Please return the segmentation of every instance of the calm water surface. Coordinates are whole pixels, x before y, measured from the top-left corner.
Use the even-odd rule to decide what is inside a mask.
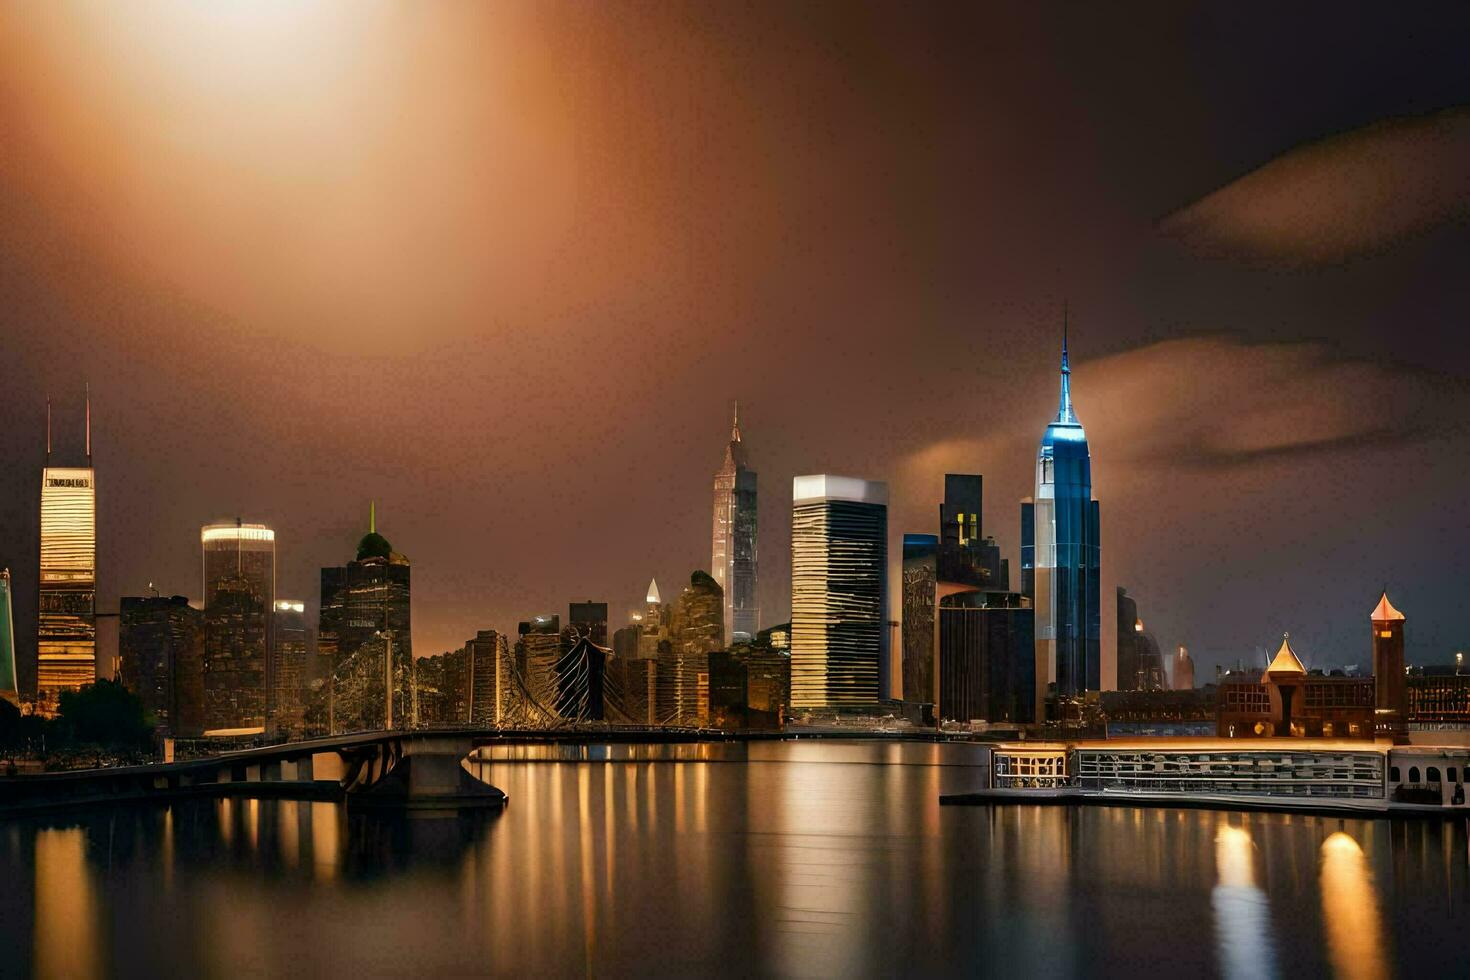
[[[366,816],[334,804],[241,799],[105,808],[0,821],[0,971],[21,975],[234,976],[634,975],[851,976],[911,973],[1011,976],[1465,976],[1470,970],[1470,855],[1465,822],[1401,822],[1172,810],[1041,807],[938,807],[938,795],[979,785],[976,753],[966,746],[803,742],[736,745],[570,749],[591,761],[550,761],[561,749],[525,749],[477,764],[481,775],[511,794],[504,813],[411,819]]]

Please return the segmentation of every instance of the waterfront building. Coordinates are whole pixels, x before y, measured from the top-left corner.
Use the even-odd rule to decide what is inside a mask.
[[[991,724],[1028,724],[1035,721],[1035,664],[1034,613],[1025,597],[1019,593],[979,590],[970,590],[946,595],[939,599],[939,630],[940,634],[938,714],[941,720],[958,722],[985,721]]]
[[[902,569],[901,628],[902,699],[909,703],[934,705],[938,700],[935,655],[937,640],[936,606],[939,542],[938,536],[927,534],[904,534],[903,539]]]
[[[796,476],[793,489],[791,665],[791,705],[794,710],[864,708],[878,704],[880,667],[887,661],[889,638],[887,607],[887,486],[883,483],[832,475]]]
[[[270,688],[269,725],[274,731],[299,734],[305,727],[305,695],[309,665],[313,658],[310,648],[310,636],[304,612],[304,600],[279,599],[274,601],[271,628],[271,659],[268,674]]]
[[[746,660],[743,656],[727,651],[717,651],[709,654],[709,723],[712,727],[730,730],[748,728],[749,696],[749,674]]]
[[[1470,673],[1462,662],[1449,665],[1435,665],[1411,668],[1406,679],[1407,724],[1417,730],[1432,729],[1470,729]]]
[[[411,562],[376,531],[375,507],[370,507],[369,530],[358,543],[355,559],[340,567],[322,567],[318,637],[319,652],[331,658],[332,672],[328,687],[332,731],[336,732],[383,729],[391,719],[395,728],[410,722],[412,705]]]
[[[1126,588],[1119,586],[1116,591],[1116,690],[1129,691],[1142,689],[1138,636],[1142,631],[1136,600],[1128,594]]]
[[[1173,660],[1172,689],[1180,692],[1195,689],[1195,663],[1184,645],[1180,645]]]
[[[85,467],[52,467],[50,401],[47,405],[46,461],[43,470],[40,503],[40,555],[38,584],[39,602],[37,641],[37,703],[40,713],[53,714],[59,692],[79,689],[94,682],[96,671],[96,499],[95,472],[91,465],[90,398],[86,403]]]
[[[983,477],[977,474],[946,474],[944,499],[940,506],[940,530],[937,559],[937,576],[940,581],[995,591],[1009,590],[1009,567],[994,539],[982,534]]]
[[[1075,698],[1100,689],[1100,513],[1098,501],[1092,499],[1089,449],[1085,432],[1072,407],[1067,346],[1064,338],[1061,360],[1060,400],[1057,415],[1045,431],[1037,456],[1034,496],[1022,502],[1022,591],[1031,598],[1035,614],[1038,702],[1044,698],[1047,684],[1054,682],[1060,698]]]
[[[785,624],[759,632],[753,644],[739,652],[744,664],[746,675],[747,707],[746,718],[748,726],[766,729],[779,729],[783,727],[790,702],[791,662],[788,637],[790,629]]]
[[[1286,737],[1373,738],[1375,730],[1375,679],[1308,671],[1285,635],[1278,651],[1262,675],[1230,673],[1221,677],[1217,691],[1217,732],[1221,737]]]
[[[222,580],[242,577],[250,581],[255,592],[264,598],[268,608],[273,609],[276,597],[276,555],[274,530],[264,524],[246,523],[239,519],[232,522],[215,523],[203,526],[200,533],[203,605],[207,611]]]
[[[243,576],[226,576],[215,583],[214,600],[204,611],[203,696],[203,725],[205,734],[245,734],[265,731],[267,711],[268,612],[264,597],[257,591],[255,581]]]
[[[13,608],[13,593],[10,570],[6,568],[0,570],[0,698],[15,704],[19,703],[19,697],[16,662]]]
[[[714,478],[713,537],[711,573],[723,591],[723,614],[724,634],[721,639],[722,646],[752,639],[759,628],[759,614],[757,601],[757,474],[749,468],[739,424],[737,405],[723,464]]]
[[[608,619],[608,604],[604,602],[595,602],[587,600],[583,602],[573,602],[569,604],[569,624],[577,637],[590,639],[595,645],[607,647]]]
[[[120,598],[119,626],[120,679],[126,688],[138,696],[160,730],[172,735],[198,735],[203,727],[203,612],[191,606],[186,596],[154,596]]]
[[[506,637],[495,630],[479,630],[474,638],[465,642],[463,661],[467,687],[468,723],[472,725],[499,726],[505,723],[514,705],[514,664]]]
[[[1373,670],[1376,682],[1375,728],[1378,735],[1403,740],[1407,738],[1407,720],[1408,708],[1405,675],[1404,636],[1405,616],[1392,605],[1385,590],[1370,617],[1372,633]]]
[[[527,690],[536,707],[549,715],[554,714],[558,700],[557,664],[563,651],[559,615],[546,615],[519,622],[516,655],[517,668],[524,679]]]

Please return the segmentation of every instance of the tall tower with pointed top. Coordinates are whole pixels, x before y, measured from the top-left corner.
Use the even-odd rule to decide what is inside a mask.
[[[79,689],[95,681],[96,649],[95,591],[96,587],[96,516],[95,475],[91,460],[90,399],[86,398],[85,466],[59,467],[53,465],[50,401],[47,405],[47,452],[42,477],[40,527],[39,606],[37,642],[37,690],[42,712],[51,712],[61,691]]]
[[[1022,589],[1032,600],[1035,611],[1036,672],[1039,719],[1048,682],[1054,682],[1059,696],[1076,697],[1100,689],[1100,593],[1099,504],[1092,497],[1090,455],[1085,432],[1073,409],[1065,327],[1061,354],[1059,406],[1055,418],[1046,429],[1038,449],[1034,497],[1022,501]]]
[[[748,467],[739,423],[737,402],[723,464],[714,477],[713,531],[711,575],[724,591],[724,643],[752,640],[760,626],[756,594],[757,574],[757,474]]]
[[[1406,620],[1404,615],[1391,604],[1385,590],[1371,615],[1373,663],[1375,680],[1375,735],[1404,740],[1407,736],[1407,696],[1405,674],[1404,629]]]

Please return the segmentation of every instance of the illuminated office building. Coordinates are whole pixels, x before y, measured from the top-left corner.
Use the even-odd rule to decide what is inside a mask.
[[[660,648],[658,670],[658,719],[665,724],[707,725],[709,717],[709,655],[723,647],[725,598],[722,588],[712,576],[702,570],[692,573],[689,585],[681,591],[672,611],[669,643]]]
[[[0,570],[0,698],[16,704],[19,700],[14,638],[13,593],[9,568]]]
[[[793,482],[791,667],[791,706],[795,711],[871,707],[878,703],[880,669],[887,661],[889,634],[887,611],[887,484],[833,475],[796,476]]]
[[[213,601],[204,611],[203,693],[204,733],[239,734],[265,731],[267,711],[268,608],[254,581],[243,576],[224,577],[216,582]]]
[[[724,646],[753,639],[759,627],[756,589],[757,579],[757,474],[748,468],[738,420],[738,404],[723,464],[714,477],[713,538],[711,574],[723,591]]]
[[[180,722],[180,694],[189,695],[189,682],[202,683],[201,663],[203,636],[202,611],[190,606],[186,596],[122,597],[120,601],[119,626],[120,679],[125,686],[141,700],[159,728],[171,734],[196,734],[202,722],[196,711],[193,730],[184,729]]]
[[[40,502],[40,527],[39,604],[37,646],[37,700],[43,713],[53,712],[58,693],[94,683],[96,667],[96,527],[95,472],[91,466],[90,403],[87,399],[86,467],[52,467],[50,404],[47,409],[47,447]]]
[[[375,507],[370,508],[369,530],[359,542],[355,559],[344,566],[322,568],[318,636],[319,652],[331,658],[332,672],[328,687],[330,724],[334,732],[383,729],[391,721],[394,729],[411,723],[413,673],[410,600],[411,566],[409,559],[394,550],[388,541],[376,531]]]
[[[243,577],[250,582],[254,591],[263,598],[269,609],[274,609],[276,584],[275,565],[275,535],[273,529],[261,524],[247,524],[237,520],[233,522],[212,524],[202,527],[200,532],[201,548],[202,593],[206,610],[211,604],[222,580]]]
[[[312,658],[309,632],[304,613],[305,605],[303,600],[279,599],[273,603],[274,614],[271,629],[270,697],[269,710],[271,727],[277,731],[292,733],[303,731],[308,666]]]
[[[1099,506],[1091,494],[1090,455],[1084,429],[1074,413],[1070,395],[1070,372],[1065,339],[1062,347],[1060,399],[1057,415],[1045,432],[1037,454],[1035,495],[1022,502],[1022,591],[1032,599],[1035,616],[1038,705],[1044,699],[1046,683],[1055,681],[1057,694],[1067,699],[1100,689],[1100,591]]]
[[[559,615],[536,616],[519,624],[516,651],[516,666],[536,707],[549,714],[554,714],[558,700],[557,664],[563,651]]]
[[[467,685],[468,722],[473,725],[496,726],[503,724],[513,704],[513,665],[506,637],[495,630],[480,630],[475,638],[466,642],[464,659]]]

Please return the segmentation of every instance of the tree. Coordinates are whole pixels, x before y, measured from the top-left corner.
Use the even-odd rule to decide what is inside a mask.
[[[64,691],[59,698],[59,720],[74,742],[124,749],[148,749],[152,740],[152,723],[141,700],[120,683],[100,678],[96,683],[77,691]]]

